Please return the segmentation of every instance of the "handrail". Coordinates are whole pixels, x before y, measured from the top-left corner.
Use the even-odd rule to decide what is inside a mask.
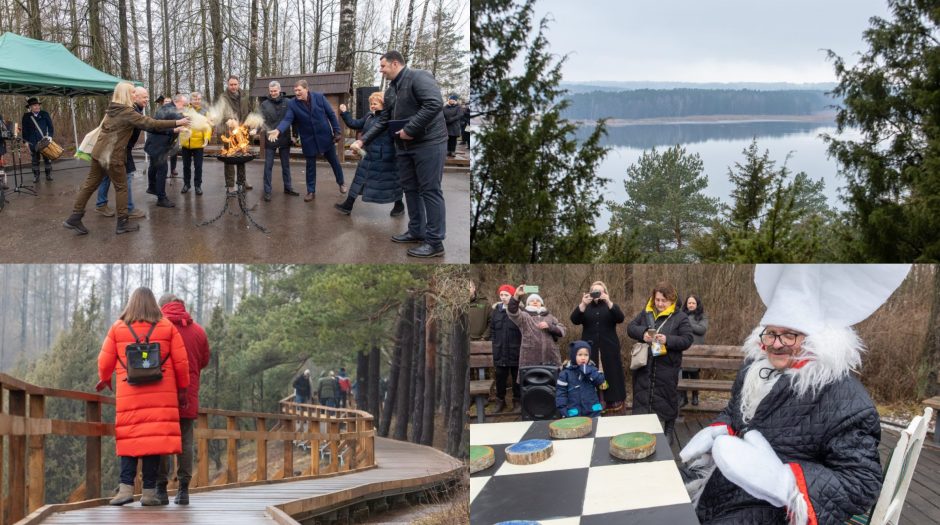
[[[191,487],[221,486],[238,482],[238,440],[250,440],[256,443],[256,468],[253,478],[256,482],[268,480],[267,447],[268,441],[282,441],[284,461],[278,479],[331,475],[341,472],[362,470],[375,466],[373,417],[366,412],[283,402],[279,403],[279,413],[236,411],[205,408],[199,410],[194,431],[198,458]],[[84,437],[86,441],[85,479],[71,494],[69,501],[101,499],[101,478],[102,436],[114,436],[114,424],[101,421],[101,405],[115,405],[115,398],[98,394],[37,386],[0,372],[0,437],[8,437],[7,455],[0,459],[0,480],[7,471],[8,489],[0,482],[0,523],[14,523],[45,504],[45,437],[50,435]],[[79,421],[45,418],[46,398],[57,398],[85,402],[85,417]],[[209,443],[213,440],[225,440],[227,444],[224,475],[217,483],[209,479]],[[293,467],[294,442],[309,442],[319,445],[311,448],[311,465],[309,470],[295,475]],[[209,416],[226,419],[225,428],[211,428]],[[320,444],[330,452],[329,463],[321,466]],[[239,419],[253,420],[253,431],[240,428]],[[268,419],[280,422],[267,429]],[[294,429],[283,427],[287,422],[294,422]]]

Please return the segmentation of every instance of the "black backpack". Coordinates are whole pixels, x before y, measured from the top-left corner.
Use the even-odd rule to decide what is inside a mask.
[[[161,355],[160,343],[151,343],[149,339],[157,324],[151,322],[151,327],[142,342],[129,323],[124,322],[135,339],[135,343],[129,344],[125,348],[126,364],[117,356],[118,360],[125,369],[127,373],[126,381],[132,385],[146,384],[160,381],[163,377],[162,366],[164,362]]]

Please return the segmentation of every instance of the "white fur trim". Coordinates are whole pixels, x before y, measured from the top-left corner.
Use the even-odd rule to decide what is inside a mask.
[[[795,488],[788,499],[787,508],[787,512],[789,520],[789,525],[806,525],[808,518],[808,506],[802,492]]]
[[[710,453],[706,453],[701,456],[688,465],[688,469],[696,477],[684,485],[690,498],[693,509],[697,508],[700,498],[703,493],[707,483],[717,467]]]

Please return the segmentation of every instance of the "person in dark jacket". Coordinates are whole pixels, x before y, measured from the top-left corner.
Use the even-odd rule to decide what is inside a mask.
[[[458,102],[459,97],[455,94],[451,94],[443,110],[448,133],[448,138],[447,155],[454,158],[458,139],[461,133],[461,123],[463,119],[462,109]]]
[[[291,134],[287,131],[275,140],[265,142],[265,160],[263,180],[264,201],[270,201],[273,189],[272,184],[272,173],[276,154],[279,157],[281,168],[284,193],[290,196],[299,196],[299,193],[293,190],[290,169],[290,156]],[[272,80],[269,84],[269,97],[261,103],[261,111],[266,129],[273,130],[285,117],[288,107],[288,102],[281,92],[281,84]]]
[[[141,130],[136,127],[132,132],[127,145],[125,168],[126,173],[129,219],[141,219],[146,217],[145,213],[134,206],[132,191],[132,182],[136,172],[136,166],[133,156],[132,151],[139,139]],[[108,205],[108,193],[110,185],[110,177],[105,176],[99,186],[96,204],[96,212],[106,217],[111,217],[115,216],[115,210]],[[140,115],[148,103],[149,94],[146,88],[136,87],[134,91],[134,110]]]
[[[623,411],[626,397],[625,376],[621,359],[621,347],[619,338],[616,332],[617,324],[625,322],[625,316],[620,307],[611,301],[605,284],[599,280],[591,284],[589,292],[584,294],[580,303],[572,312],[570,318],[573,324],[583,326],[580,339],[591,343],[591,351],[590,360],[598,365],[608,378],[607,388],[603,392],[603,397],[606,404],[606,411],[615,414]]]
[[[654,287],[646,306],[628,326],[627,332],[632,339],[647,343],[648,360],[646,365],[633,371],[633,414],[655,413],[662,422],[667,441],[671,443],[675,422],[678,415],[678,398],[677,389],[683,351],[691,347],[693,336],[687,316],[677,309],[678,294],[674,286],[667,282],[661,282]]]
[[[407,250],[408,255],[415,257],[443,257],[446,226],[445,206],[442,188],[442,179],[446,151],[447,133],[440,87],[429,72],[407,68],[400,52],[390,51],[380,57],[380,70],[390,82],[384,96],[385,108],[379,115],[375,125],[354,144],[354,148],[360,148],[387,133],[390,125],[399,130],[394,133],[400,181],[404,192],[409,218],[408,231],[391,238],[394,243],[421,243],[418,247]]]
[[[465,103],[462,107],[461,132],[461,139],[463,144],[469,147],[470,141],[470,133],[469,128],[471,119],[469,106]]]
[[[341,212],[348,215],[352,210],[356,197],[361,194],[363,201],[384,204],[394,202],[390,216],[401,216],[404,212],[404,204],[402,200],[402,190],[395,161],[395,150],[392,140],[387,134],[383,134],[367,146],[363,157],[360,161],[345,202],[333,205]],[[371,112],[362,119],[353,119],[344,104],[340,105],[341,116],[347,127],[367,132],[376,123],[376,116],[383,108],[384,93],[378,92],[369,95],[369,105]]]
[[[332,107],[323,94],[309,90],[307,81],[301,78],[294,86],[295,99],[290,101],[284,117],[276,129],[269,133],[269,140],[276,140],[293,124],[300,138],[303,153],[306,160],[306,181],[307,193],[304,199],[308,203],[315,198],[316,186],[316,158],[319,154],[324,156],[332,168],[340,193],[344,194],[348,191],[344,181],[344,175],[336,151],[335,144],[342,140],[341,128]]]
[[[237,75],[230,75],[226,83],[227,90],[218,98],[222,101],[225,122],[215,124],[229,134],[235,128],[243,123],[249,113],[250,102],[248,97],[244,97],[240,87],[240,81]],[[227,197],[237,196],[239,192],[251,190],[252,186],[247,181],[245,163],[236,165],[226,164],[224,168],[224,173]]]
[[[2,133],[0,133],[0,191],[9,189],[6,183],[5,162],[3,157],[7,152],[5,139]],[[12,133],[11,127],[7,125],[1,113],[0,116],[0,132],[7,132]]]
[[[601,414],[602,407],[597,391],[605,385],[605,377],[590,360],[591,345],[585,341],[578,340],[569,344],[569,361],[564,364],[556,382],[556,405],[562,418],[579,416],[596,417]]]
[[[881,432],[879,415],[866,390],[853,374],[860,367],[864,344],[851,327],[873,314],[903,282],[910,265],[757,265],[754,280],[766,310],[764,316],[744,342],[745,363],[735,379],[730,402],[713,423],[696,434],[680,452],[680,457],[698,477],[686,484],[702,524],[759,523],[773,525],[840,525],[852,516],[868,511],[877,499],[883,482],[878,449]]]
[[[33,175],[33,182],[38,183],[40,178],[39,161],[43,159],[45,170],[45,177],[46,181],[52,181],[52,161],[42,156],[36,145],[45,137],[54,137],[54,131],[53,123],[49,113],[41,109],[41,103],[36,97],[30,97],[27,102],[27,112],[23,115],[21,123],[22,137],[27,144],[31,155],[31,164]]]
[[[104,175],[108,175],[114,185],[116,196],[117,234],[138,231],[139,225],[128,225],[126,164],[127,145],[134,129],[144,129],[149,131],[178,128],[189,125],[189,118],[184,118],[177,120],[155,120],[136,112],[133,108],[134,85],[127,82],[121,82],[116,87],[111,102],[106,110],[99,135],[92,152],[91,170],[79,190],[71,214],[62,225],[75,231],[80,235],[88,234],[88,230],[81,221],[87,201],[97,189]]]
[[[179,134],[176,130],[161,130],[149,133],[145,142],[144,150],[150,157],[151,161],[148,171],[148,183],[153,185],[146,191],[155,195],[158,199],[156,204],[158,207],[171,208],[175,207],[174,203],[168,199],[166,192],[166,183],[168,168],[167,160],[173,150],[177,147]],[[189,102],[188,96],[183,94],[177,94],[166,104],[160,107],[154,114],[154,118],[160,120],[174,120],[183,118],[182,111]]]
[[[505,407],[505,402],[507,379],[511,380],[514,408],[521,401],[521,389],[518,379],[519,358],[521,343],[521,333],[518,327],[509,319],[507,311],[508,305],[516,290],[513,286],[505,284],[498,287],[498,294],[500,301],[492,305],[492,310],[489,327],[489,340],[491,341],[495,371],[496,395],[497,400],[493,412],[498,413],[503,411]]]
[[[525,294],[524,285],[519,285],[506,307],[509,320],[519,327],[521,338],[519,357],[519,368],[537,365],[550,365],[559,366],[561,362],[560,354],[557,341],[565,336],[566,330],[563,324],[547,310],[540,295],[533,293],[526,297],[524,309],[520,309],[521,297]]]
[[[700,345],[705,343],[705,335],[708,329],[708,319],[705,314],[704,306],[697,294],[690,294],[686,299],[684,304],[682,310],[688,317],[693,333],[693,345]],[[682,378],[698,380],[700,376],[700,370],[697,368],[682,368]],[[683,390],[681,394],[680,408],[688,403],[688,392]],[[699,403],[699,391],[692,391],[692,405],[696,407]]]
[[[296,403],[309,403],[311,399],[312,389],[310,378],[310,370],[306,368],[303,373],[297,376],[291,385],[294,389]]]
[[[319,380],[318,381],[317,392],[319,400],[319,404],[330,407],[336,408],[337,406],[336,400],[338,392],[338,384],[333,371],[329,371],[329,373],[323,372]]]
[[[187,311],[183,300],[173,294],[164,294],[159,302],[163,316],[174,324],[182,338],[188,355],[190,380],[187,390],[187,403],[180,410],[180,427],[182,439],[182,453],[177,456],[177,478],[180,486],[174,499],[174,504],[189,505],[189,485],[192,477],[194,429],[199,410],[199,389],[201,372],[210,362],[210,349],[205,330],[195,322]],[[168,475],[171,469],[171,456],[164,456],[158,468],[156,497],[165,505],[169,503],[167,491]]]

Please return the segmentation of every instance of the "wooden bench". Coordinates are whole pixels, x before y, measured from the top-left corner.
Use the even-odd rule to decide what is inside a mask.
[[[470,365],[471,371],[470,392],[470,396],[474,398],[477,410],[477,423],[485,423],[485,406],[489,396],[494,380],[485,378],[485,374],[486,370],[494,367],[492,349],[492,345],[490,341],[471,341],[470,350]],[[477,372],[476,380],[474,378],[473,371]]]
[[[938,415],[937,421],[940,422],[940,396],[936,396],[925,400],[924,399],[923,404],[927,407],[932,408]],[[934,444],[940,445],[940,425],[936,425],[934,432]],[[927,422],[929,427],[929,420],[928,422]]]
[[[739,370],[744,362],[744,353],[740,347],[736,346],[714,345],[694,345],[683,352],[683,358],[682,363],[683,369],[692,368],[719,370]],[[716,380],[688,379],[680,378],[677,389],[685,391],[708,391],[731,392],[733,384],[733,380]],[[690,410],[696,410],[700,408],[688,405],[683,409]],[[707,407],[702,410],[714,410],[715,407]]]

